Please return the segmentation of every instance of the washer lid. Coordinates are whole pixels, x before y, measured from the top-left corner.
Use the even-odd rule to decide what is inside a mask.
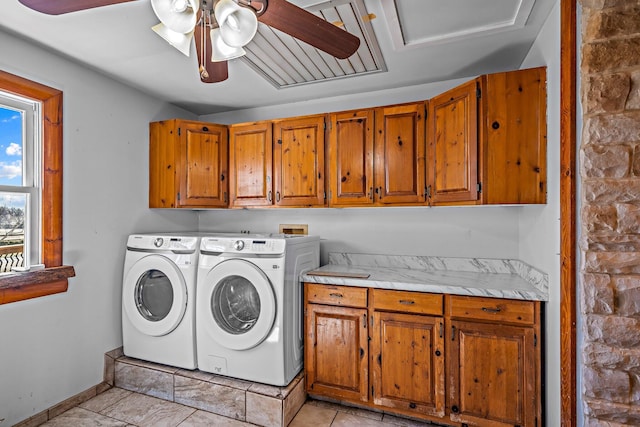
[[[178,326],[184,317],[188,297],[184,276],[174,262],[161,255],[153,254],[144,257],[137,261],[126,274],[123,285],[123,309],[131,322],[141,333],[152,336],[160,336],[168,334]]]
[[[237,350],[244,350],[254,347],[262,342],[270,333],[275,320],[276,312],[276,300],[272,285],[265,273],[253,263],[239,259],[231,259],[220,263],[208,272],[205,280],[198,290],[203,292],[202,299],[198,298],[198,307],[205,313],[203,325],[197,325],[206,327],[211,338],[226,348]]]

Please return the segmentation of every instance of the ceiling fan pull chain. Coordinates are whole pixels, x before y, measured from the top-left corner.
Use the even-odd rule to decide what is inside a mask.
[[[208,37],[206,32],[207,24],[207,16],[209,11],[205,10],[202,16],[202,20],[200,24],[202,28],[200,32],[201,44],[200,42],[201,52],[200,58],[202,58],[202,61],[206,61],[206,45]],[[199,68],[201,79],[205,80],[209,78],[209,74],[204,64],[199,64]]]

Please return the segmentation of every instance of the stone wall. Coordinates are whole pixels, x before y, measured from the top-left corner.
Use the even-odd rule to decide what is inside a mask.
[[[585,426],[609,426],[640,425],[640,0],[582,0],[581,97],[583,112],[582,146],[580,152],[580,167],[582,183],[581,238],[582,263],[580,285],[584,340],[581,354],[584,365],[582,371]]]

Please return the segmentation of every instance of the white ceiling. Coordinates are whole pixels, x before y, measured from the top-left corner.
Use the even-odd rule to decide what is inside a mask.
[[[557,0],[363,0],[386,67],[386,71],[311,83],[278,89],[242,60],[234,60],[229,62],[229,79],[221,83],[205,84],[200,82],[197,72],[195,49],[189,58],[171,47],[149,28],[158,22],[148,0],[140,0],[57,16],[44,15],[26,8],[16,0],[3,0],[0,29],[35,42],[116,79],[200,115],[239,109],[287,103],[474,76],[485,73],[518,68]],[[300,7],[312,7],[323,0],[289,0]]]

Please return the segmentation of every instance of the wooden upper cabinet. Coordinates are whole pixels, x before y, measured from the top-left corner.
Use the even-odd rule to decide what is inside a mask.
[[[480,136],[482,152],[482,202],[488,204],[533,204],[546,203],[546,72],[545,66],[529,69],[487,75],[482,77],[481,118]]]
[[[227,126],[175,119],[150,123],[150,159],[149,208],[175,207],[196,208],[226,207],[228,203],[227,155],[228,143]]]
[[[380,204],[422,204],[425,200],[425,103],[417,103],[376,108],[375,112],[376,130],[374,171],[375,175],[374,184],[376,196]]]
[[[325,180],[324,149],[325,115],[319,115],[274,121],[273,125],[273,150],[274,166],[273,171],[275,195],[274,202],[276,206],[295,206],[300,207],[325,206]]]
[[[460,203],[483,204],[530,204],[546,202],[546,67],[529,69],[485,75],[448,91],[430,100],[428,127],[428,192],[430,196],[430,204],[453,204]]]
[[[478,163],[477,114],[478,106],[477,95],[479,87],[479,81],[474,80],[460,86],[430,100],[429,104],[428,157],[428,164],[427,168],[429,176],[428,191],[432,203],[466,201],[477,201],[477,169]]]
[[[368,110],[352,111],[329,114],[330,129],[328,146],[329,172],[329,205],[334,206],[364,206],[373,204],[374,200],[373,193],[374,121],[374,110]]]
[[[229,177],[230,207],[257,206],[269,206],[273,204],[273,157],[272,122],[259,122],[229,126],[229,153],[230,176]]]

